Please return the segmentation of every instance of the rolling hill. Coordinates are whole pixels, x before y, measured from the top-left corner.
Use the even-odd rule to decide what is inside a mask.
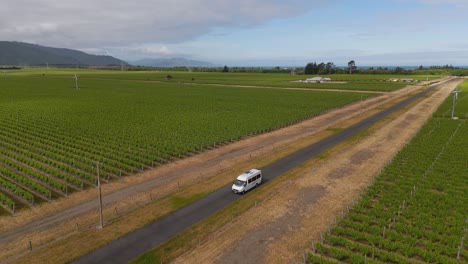
[[[0,65],[9,65],[16,66],[31,65],[29,66],[50,65],[62,66],[71,65],[87,65],[100,66],[128,64],[126,62],[111,56],[97,55],[92,55],[76,50],[61,48],[46,47],[35,44],[26,43],[22,42],[0,41]]]

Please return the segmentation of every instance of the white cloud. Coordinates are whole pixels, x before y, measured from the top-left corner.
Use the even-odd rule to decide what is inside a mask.
[[[9,32],[12,34],[20,34],[34,36],[56,32],[58,29],[58,25],[54,23],[43,22],[43,23],[34,24],[30,25],[16,25],[4,30]]]
[[[453,5],[457,7],[468,7],[468,2],[465,0],[418,0],[420,3],[432,5],[446,5],[448,4]]]
[[[129,46],[115,47],[115,46],[100,48],[85,48],[79,50],[92,54],[101,54],[113,56],[119,58],[130,61],[145,58],[157,58],[188,57],[192,56],[189,54],[185,54],[178,52],[172,48],[166,45],[158,44],[143,44],[137,46],[133,45]]]
[[[313,1],[301,0],[284,1],[276,0],[265,1],[259,0],[225,0],[221,1],[205,0],[141,0],[137,1],[85,0],[69,0],[65,1],[51,0],[16,0],[0,6],[0,35],[3,40],[15,40],[19,41],[32,40],[36,43],[48,45],[71,47],[92,48],[98,46],[125,46],[137,43],[177,43],[194,39],[209,32],[216,27],[249,27],[271,19],[288,17],[303,13],[314,4]]]
[[[462,8],[467,7],[468,7],[468,2],[465,0],[388,0],[388,1],[400,3],[409,3],[413,2],[425,5],[430,5],[435,6],[433,5],[448,6],[453,6]]]
[[[107,0],[14,0],[0,6],[0,40],[15,40],[56,47],[72,48],[95,54],[104,54],[127,60],[133,60],[148,57],[184,57],[217,62],[251,60],[265,62],[272,59],[280,63],[293,64],[293,57],[308,59],[339,62],[373,54],[399,53],[417,51],[429,47],[443,51],[457,51],[466,53],[466,41],[463,37],[464,30],[468,26],[466,18],[468,0],[389,0],[381,1],[357,0],[352,2],[332,0],[141,0],[133,1]],[[409,58],[420,61],[420,56],[401,55],[402,60]],[[453,54],[434,53],[430,56],[447,56],[457,59]],[[393,60],[391,56],[372,56],[373,59],[386,59]]]

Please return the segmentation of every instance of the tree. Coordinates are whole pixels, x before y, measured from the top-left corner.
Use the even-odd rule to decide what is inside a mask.
[[[351,73],[357,68],[354,60],[352,60],[348,62],[348,68],[349,74],[353,74]]]
[[[313,63],[308,63],[305,68],[304,70],[304,74],[309,75],[311,74],[315,74],[316,73],[315,71],[316,67],[316,63],[315,62]]]
[[[405,69],[401,67],[397,67],[392,71],[396,74],[403,74],[405,73]]]
[[[229,68],[225,65],[222,71],[223,72],[229,72]]]
[[[334,63],[330,62],[329,61],[326,65],[323,61],[319,64],[318,65],[315,61],[314,63],[308,63],[305,68],[304,70],[304,74],[324,74],[331,73],[334,67]]]
[[[328,74],[332,74],[334,70],[335,66],[333,62],[328,62],[325,67],[325,68],[328,73]]]
[[[322,64],[321,62],[318,66],[317,64],[317,73],[320,74],[325,74],[327,73],[326,68],[326,64],[322,62]]]

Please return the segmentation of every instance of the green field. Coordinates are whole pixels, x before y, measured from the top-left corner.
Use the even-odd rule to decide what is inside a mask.
[[[349,214],[327,233],[323,235],[323,241],[315,244],[315,253],[309,253],[308,260],[313,263],[466,263],[468,259],[468,250],[466,238],[468,231],[468,174],[467,170],[468,150],[468,126],[466,122],[468,114],[468,101],[464,95],[467,89],[468,81],[457,88],[463,91],[459,96],[456,115],[464,118],[452,121],[446,113],[451,110],[452,97],[447,98],[433,117],[420,131],[416,137],[402,150],[377,178],[375,183],[369,188],[359,203],[350,210]]]
[[[84,70],[80,69],[74,70],[35,69],[27,69],[16,72],[20,74],[26,73],[39,75],[44,74],[53,76],[70,77],[76,72],[83,78],[125,79],[129,80],[154,81],[173,83],[217,84],[230,85],[239,85],[298,88],[330,89],[349,90],[380,91],[393,91],[408,85],[408,83],[387,81],[391,78],[412,78],[419,81],[432,80],[442,76],[434,75],[359,75],[337,74],[328,75],[333,81],[344,82],[344,83],[301,83],[293,81],[303,80],[315,76],[309,75],[270,74],[256,73],[230,73],[208,72],[178,72],[156,71],[149,71],[133,72]],[[170,81],[166,78],[169,74],[173,77]]]
[[[56,71],[42,75],[39,70],[10,72],[0,78],[0,202],[3,213],[61,197],[96,184],[96,162],[100,162],[101,177],[107,181],[144,170],[186,155],[252,135],[280,128],[320,114],[331,109],[374,96],[376,94],[289,90],[211,86],[195,84],[186,85],[175,82],[145,82],[123,79],[141,79],[144,74],[115,72],[107,73],[113,79],[101,79],[107,76],[103,71],[80,71],[79,90],[74,89],[74,82],[70,71]],[[94,74],[100,78],[84,78]]]

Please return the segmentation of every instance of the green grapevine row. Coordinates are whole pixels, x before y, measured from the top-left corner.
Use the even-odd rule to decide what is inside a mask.
[[[361,199],[339,223],[326,234],[322,236],[322,240],[314,245],[314,249],[308,256],[308,260],[313,263],[329,263],[344,262],[363,263],[365,258],[367,263],[415,263],[422,262],[449,263],[461,263],[467,260],[468,250],[463,241],[467,231],[468,208],[466,162],[468,158],[468,141],[466,137],[468,126],[465,120],[452,120],[435,116],[425,125],[411,142],[399,152],[392,162],[377,178],[375,183],[369,187]],[[468,105],[468,101],[461,100],[459,109],[467,109],[462,115],[468,114],[468,109],[462,104]],[[444,102],[440,108],[448,107]],[[449,97],[446,102],[453,99]]]

